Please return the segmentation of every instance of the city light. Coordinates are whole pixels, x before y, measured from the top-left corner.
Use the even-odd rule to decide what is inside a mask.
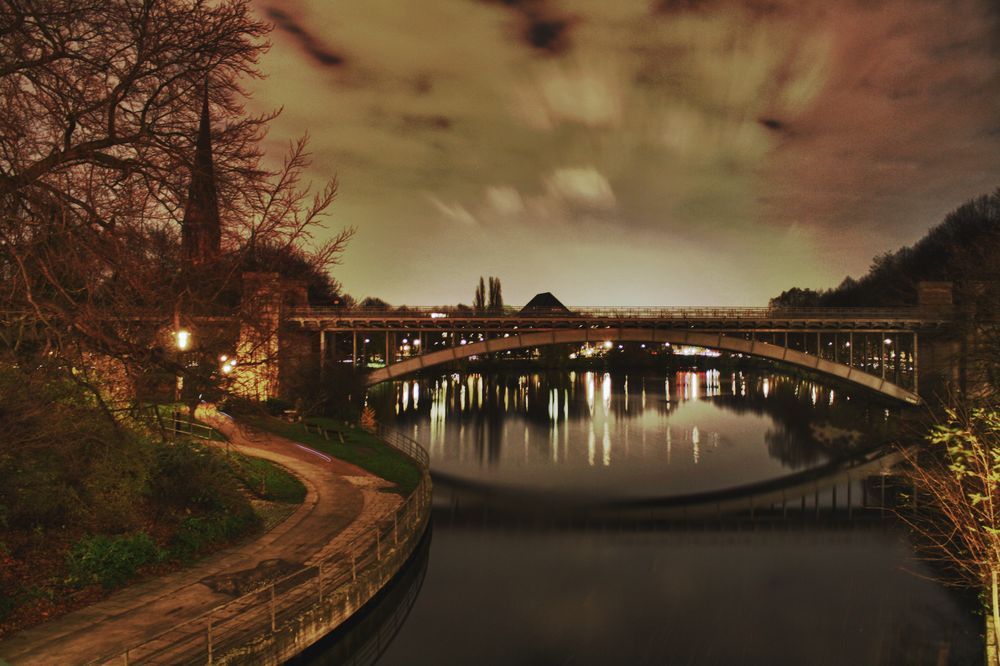
[[[190,332],[182,329],[177,331],[175,335],[176,339],[176,345],[179,350],[184,351],[189,347],[190,343]]]

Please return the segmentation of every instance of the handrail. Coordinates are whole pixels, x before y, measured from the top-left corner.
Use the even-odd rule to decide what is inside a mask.
[[[563,309],[547,308],[529,309],[507,306],[498,311],[477,311],[456,307],[400,306],[387,308],[359,307],[350,308],[336,307],[302,307],[289,309],[286,316],[290,318],[338,318],[342,319],[369,318],[472,319],[520,319],[572,317],[576,318],[667,319],[795,319],[876,319],[939,320],[948,319],[939,313],[930,313],[915,306],[887,308],[828,308],[756,307],[723,306],[715,307],[651,306],[576,306]]]
[[[140,643],[98,658],[87,664],[130,663],[138,660],[165,659],[171,663],[200,661],[209,663],[233,649],[269,632],[274,633],[282,623],[336,597],[358,597],[363,586],[357,582],[372,574],[382,574],[377,589],[381,588],[407,558],[422,534],[429,518],[432,488],[429,473],[429,455],[417,442],[397,432],[379,429],[387,436],[382,440],[420,465],[422,475],[417,487],[400,507],[376,519],[372,527],[355,536],[338,552],[328,555],[317,563],[291,573],[169,628]]]

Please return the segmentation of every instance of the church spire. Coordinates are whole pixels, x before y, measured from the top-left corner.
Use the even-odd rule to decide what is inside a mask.
[[[202,265],[211,263],[218,258],[220,251],[221,231],[218,208],[218,199],[213,166],[208,94],[208,84],[207,79],[205,83],[199,129],[191,172],[191,178],[186,206],[182,223],[182,251],[185,261],[193,265]]]

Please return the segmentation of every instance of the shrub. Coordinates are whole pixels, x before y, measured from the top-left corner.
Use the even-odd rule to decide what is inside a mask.
[[[87,537],[76,544],[67,556],[67,564],[69,571],[68,583],[78,587],[99,583],[106,588],[114,588],[124,584],[133,578],[138,568],[148,563],[162,560],[163,552],[146,532],[138,532],[132,535],[112,537],[102,535]]]
[[[221,455],[205,446],[182,441],[162,445],[157,449],[154,469],[150,479],[151,500],[161,508],[182,512],[194,509],[209,511],[248,508],[245,498],[240,494],[237,482],[224,459]]]
[[[189,562],[211,546],[231,540],[260,525],[260,518],[247,506],[245,511],[227,512],[215,512],[199,516],[191,516],[182,521],[170,544],[170,554],[181,561]]]
[[[285,411],[293,409],[296,406],[290,401],[272,397],[265,400],[265,408],[268,414],[275,416],[279,416],[283,415]]]

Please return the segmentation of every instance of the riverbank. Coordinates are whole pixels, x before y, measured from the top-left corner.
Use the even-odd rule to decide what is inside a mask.
[[[266,633],[253,624],[258,615],[268,616],[271,635],[278,635],[276,594],[282,596],[282,602],[292,601],[299,618],[303,610],[295,593],[297,578],[309,579],[333,592],[332,570],[323,573],[323,563],[338,562],[368,534],[378,543],[387,518],[399,534],[398,509],[412,508],[404,517],[414,529],[425,522],[424,496],[408,501],[384,490],[393,485],[361,468],[269,433],[243,428],[221,414],[204,414],[203,418],[230,438],[232,448],[240,453],[274,461],[294,472],[308,489],[303,505],[288,519],[257,540],[224,551],[194,567],[123,590],[104,601],[0,642],[0,657],[16,664],[80,663],[125,658],[139,659],[157,654],[169,661],[188,657],[191,651],[215,650],[215,658],[220,659],[222,647],[234,651]],[[354,578],[369,576],[373,585],[402,551],[398,542],[377,553],[375,575],[369,575],[364,558],[354,558]],[[243,637],[242,645],[223,644],[223,626]],[[262,613],[251,613],[260,594],[271,596]],[[285,604],[282,617],[287,619],[290,606]]]

